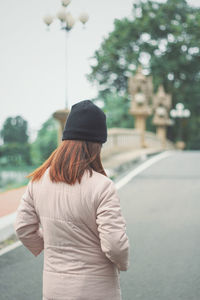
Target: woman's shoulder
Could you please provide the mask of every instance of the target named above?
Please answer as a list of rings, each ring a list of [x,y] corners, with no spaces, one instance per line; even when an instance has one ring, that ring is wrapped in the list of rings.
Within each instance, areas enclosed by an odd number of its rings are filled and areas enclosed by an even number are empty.
[[[92,176],[90,176],[89,171],[86,176],[87,176],[87,180],[89,180],[91,185],[94,187],[96,186],[100,188],[105,188],[110,186],[114,186],[114,184],[112,180],[108,177],[100,173],[93,170],[92,172]]]

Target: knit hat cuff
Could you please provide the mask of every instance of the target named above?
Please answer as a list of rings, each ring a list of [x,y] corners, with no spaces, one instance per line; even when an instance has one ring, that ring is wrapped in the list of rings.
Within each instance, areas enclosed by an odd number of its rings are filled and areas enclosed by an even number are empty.
[[[64,131],[63,134],[62,140],[82,140],[94,142],[105,143],[107,141],[107,137],[103,136],[91,135],[91,131],[90,134],[86,133],[85,134],[84,136],[83,132],[76,131],[78,132],[72,131]]]

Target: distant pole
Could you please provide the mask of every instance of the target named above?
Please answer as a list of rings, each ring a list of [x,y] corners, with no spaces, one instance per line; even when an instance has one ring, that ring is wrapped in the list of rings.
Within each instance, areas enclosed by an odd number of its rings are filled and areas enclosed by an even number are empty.
[[[162,145],[163,150],[164,149],[166,148],[167,132],[167,126],[169,126],[174,125],[172,121],[169,117],[169,111],[171,107],[172,99],[171,95],[166,93],[163,86],[161,85],[160,85],[156,94],[154,94],[153,99],[153,108],[154,112],[153,123],[156,127],[156,132],[157,136],[160,140]]]
[[[67,81],[68,77],[68,50],[67,52],[68,48],[67,50],[68,42],[68,33],[66,30],[65,37],[65,105],[66,109],[69,109],[68,91],[68,79]]]
[[[173,118],[177,118],[178,120],[178,138],[176,144],[177,148],[181,150],[183,150],[185,147],[185,142],[181,139],[183,139],[182,134],[182,125],[183,119],[189,118],[191,114],[190,110],[188,109],[184,109],[184,105],[181,103],[177,103],[175,109],[172,109],[170,112],[170,116]]]
[[[61,137],[69,111],[69,106],[68,87],[67,83],[68,73],[68,55],[67,51],[68,43],[68,37],[69,33],[72,29],[76,23],[76,19],[71,15],[71,13],[66,10],[71,1],[72,0],[63,0],[61,1],[62,7],[58,12],[55,17],[50,15],[46,15],[43,19],[48,28],[49,28],[52,23],[53,23],[54,19],[56,19],[60,21],[60,29],[65,31],[65,108],[57,111],[53,113],[53,117],[57,120],[59,121],[60,126],[58,136],[58,145],[61,141]],[[89,18],[89,16],[87,13],[83,13],[79,16],[78,20],[85,26]]]

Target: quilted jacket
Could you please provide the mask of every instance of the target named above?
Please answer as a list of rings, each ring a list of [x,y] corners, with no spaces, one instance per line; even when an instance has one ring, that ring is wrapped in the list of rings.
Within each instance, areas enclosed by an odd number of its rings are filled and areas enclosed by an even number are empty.
[[[84,174],[80,184],[78,182],[74,185],[69,185],[63,182],[55,183],[51,182],[48,168],[45,173],[39,181],[29,181],[27,188],[21,199],[20,204],[17,210],[17,215],[14,226],[18,237],[24,245],[37,257],[44,249],[43,280],[43,300],[121,300],[121,292],[119,278],[120,271],[126,271],[129,264],[129,242],[126,232],[126,224],[121,212],[120,203],[114,184],[110,179],[103,175],[94,171],[91,177],[87,171]]]

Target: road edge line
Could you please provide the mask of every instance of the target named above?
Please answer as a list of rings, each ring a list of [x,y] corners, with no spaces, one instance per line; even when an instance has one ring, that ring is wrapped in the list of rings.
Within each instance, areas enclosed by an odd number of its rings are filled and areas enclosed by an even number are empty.
[[[7,253],[16,248],[22,245],[22,242],[20,241],[18,241],[14,243],[8,246],[7,246],[4,248],[0,250],[0,256],[1,256],[6,253]]]
[[[143,171],[145,170],[152,165],[160,160],[169,156],[173,154],[173,152],[168,150],[168,151],[163,152],[149,159],[137,167],[135,168],[126,175],[121,179],[117,182],[115,184],[117,190],[121,189],[121,188],[129,182],[135,177]]]

